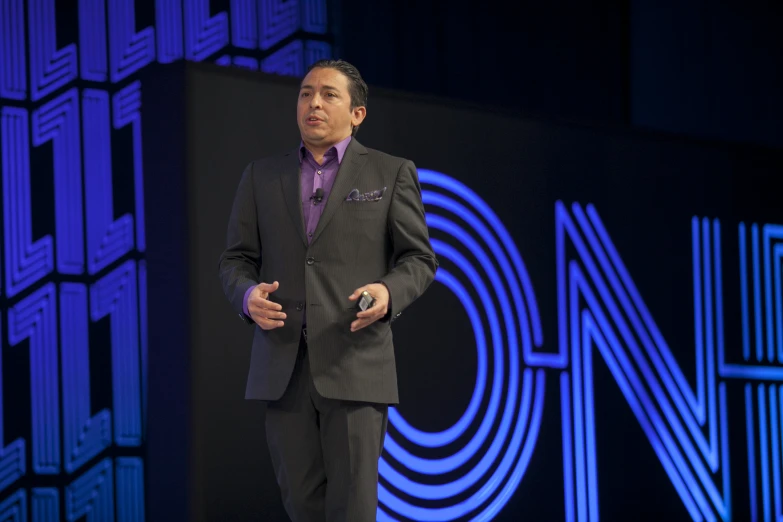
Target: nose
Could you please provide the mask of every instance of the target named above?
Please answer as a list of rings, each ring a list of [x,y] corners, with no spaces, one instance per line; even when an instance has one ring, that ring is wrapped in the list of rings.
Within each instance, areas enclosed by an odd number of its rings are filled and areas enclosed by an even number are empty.
[[[322,103],[321,99],[320,94],[316,93],[310,97],[310,104],[309,104],[311,108],[320,108]]]

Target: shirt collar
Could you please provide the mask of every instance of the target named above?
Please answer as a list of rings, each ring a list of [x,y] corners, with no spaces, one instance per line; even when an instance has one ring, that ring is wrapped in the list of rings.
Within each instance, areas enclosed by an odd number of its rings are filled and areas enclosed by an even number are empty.
[[[342,164],[341,163],[352,137],[353,136],[349,136],[336,144],[327,151],[323,157],[327,158],[333,157],[336,152],[338,164]],[[300,141],[299,156],[300,164],[308,154],[312,157],[312,153],[305,147],[304,143]]]

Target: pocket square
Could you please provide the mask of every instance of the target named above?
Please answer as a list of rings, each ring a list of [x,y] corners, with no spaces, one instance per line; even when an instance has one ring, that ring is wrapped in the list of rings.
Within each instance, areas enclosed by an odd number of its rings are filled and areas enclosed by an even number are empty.
[[[362,193],[356,188],[351,191],[345,201],[369,202],[373,202],[381,200],[386,190],[386,186],[381,189]]]

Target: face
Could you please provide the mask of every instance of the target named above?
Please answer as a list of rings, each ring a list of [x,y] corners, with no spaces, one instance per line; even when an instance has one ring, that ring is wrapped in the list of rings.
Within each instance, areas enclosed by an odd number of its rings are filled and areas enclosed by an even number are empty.
[[[324,151],[352,134],[352,126],[360,125],[366,114],[366,109],[362,107],[351,108],[348,78],[339,71],[329,68],[314,68],[302,81],[298,98],[297,117],[302,139],[307,145]]]

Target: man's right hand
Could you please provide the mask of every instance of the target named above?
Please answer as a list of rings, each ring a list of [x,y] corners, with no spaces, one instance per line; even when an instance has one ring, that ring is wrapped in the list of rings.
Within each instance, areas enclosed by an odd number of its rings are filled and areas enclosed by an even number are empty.
[[[265,330],[270,330],[284,326],[284,322],[282,320],[286,319],[286,314],[279,311],[283,309],[281,305],[268,300],[270,294],[278,289],[279,284],[276,280],[273,284],[261,283],[254,287],[248,297],[248,312],[255,323]]]

